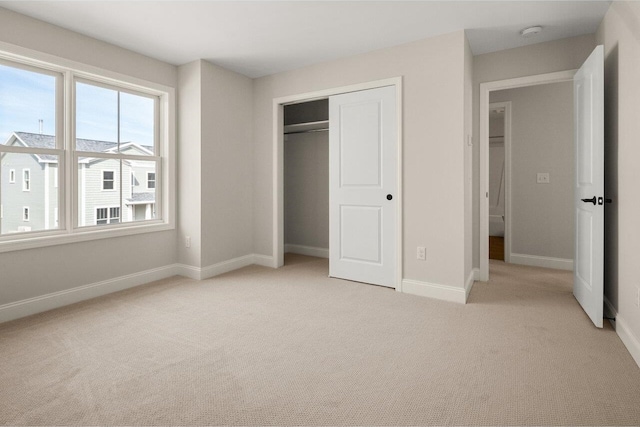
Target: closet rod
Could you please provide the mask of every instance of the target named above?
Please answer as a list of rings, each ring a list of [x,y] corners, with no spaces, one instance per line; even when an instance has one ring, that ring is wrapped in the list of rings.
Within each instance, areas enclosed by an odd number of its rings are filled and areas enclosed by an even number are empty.
[[[328,128],[324,128],[320,129],[313,129],[309,130],[297,131],[286,132],[284,133],[285,135],[296,134],[309,133],[316,132],[320,132],[327,131],[330,129]]]

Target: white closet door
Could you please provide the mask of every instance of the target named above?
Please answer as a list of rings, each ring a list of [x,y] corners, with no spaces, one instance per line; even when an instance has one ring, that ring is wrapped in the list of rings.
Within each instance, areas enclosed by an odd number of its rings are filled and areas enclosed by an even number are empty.
[[[397,250],[396,244],[397,222],[397,142],[398,133],[396,91],[395,86],[381,88],[332,96],[329,101],[330,121],[329,142],[330,150],[330,276],[345,279],[396,288]]]

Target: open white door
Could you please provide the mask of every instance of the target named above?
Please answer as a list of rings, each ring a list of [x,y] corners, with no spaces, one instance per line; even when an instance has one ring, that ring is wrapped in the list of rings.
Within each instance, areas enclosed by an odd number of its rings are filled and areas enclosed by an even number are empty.
[[[396,288],[396,256],[397,152],[398,134],[396,94],[395,86],[380,88],[331,96],[329,100],[330,192],[330,277],[346,279]]]
[[[604,201],[604,69],[603,46],[597,46],[574,77],[575,155],[576,159],[575,224],[575,253],[573,294],[597,328],[603,327],[603,299]]]

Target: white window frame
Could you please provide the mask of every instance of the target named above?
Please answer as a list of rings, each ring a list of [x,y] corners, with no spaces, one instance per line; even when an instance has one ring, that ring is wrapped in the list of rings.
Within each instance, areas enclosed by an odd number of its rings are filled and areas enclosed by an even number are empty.
[[[30,222],[30,207],[28,206],[23,206],[22,209],[22,221],[25,222]]]
[[[117,191],[116,178],[116,174],[115,170],[110,170],[104,169],[106,170],[102,170],[102,191],[109,191],[109,192],[113,191]],[[105,178],[105,173],[110,171],[113,175],[112,182],[113,188],[109,189],[105,188],[105,183],[108,182]]]
[[[146,173],[147,177],[147,189],[156,189],[156,173],[154,172],[148,172]],[[154,175],[154,179],[152,180],[150,179],[150,175],[152,174]],[[150,187],[149,185],[152,181],[153,183],[153,187]]]
[[[47,149],[7,146],[0,147],[0,152],[12,152],[28,154],[46,154],[58,156],[59,174],[58,204],[60,224],[58,228],[0,235],[0,253],[5,252],[114,237],[172,230],[176,229],[176,91],[174,87],[141,79],[13,45],[0,42],[0,64],[56,76],[56,145],[54,149]],[[72,168],[81,153],[74,152],[75,132],[75,115],[74,86],[78,79],[111,86],[123,92],[131,91],[157,97],[156,130],[157,182],[160,189],[156,193],[156,202],[160,208],[157,219],[143,222],[122,222],[105,226],[78,227],[78,218],[81,214],[78,209],[78,172]],[[140,156],[140,160],[155,160],[146,156]],[[122,206],[119,213],[123,216]]]
[[[9,172],[9,182],[10,184],[14,184],[16,181],[16,176],[15,169],[10,169]]]
[[[25,192],[29,192],[31,189],[31,179],[30,168],[24,168],[22,171],[22,191]]]

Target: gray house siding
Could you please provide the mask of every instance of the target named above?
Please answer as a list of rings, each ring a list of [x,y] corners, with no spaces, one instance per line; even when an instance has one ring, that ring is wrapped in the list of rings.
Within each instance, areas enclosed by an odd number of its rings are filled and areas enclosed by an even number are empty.
[[[49,229],[54,228],[51,218],[53,209],[51,209],[52,203],[57,206],[57,197],[51,197],[52,188],[48,189],[50,196],[48,210],[45,204],[45,194],[47,190],[45,186],[45,164],[39,162],[34,155],[11,153],[4,153],[1,158],[2,166],[2,182],[0,192],[0,197],[2,204],[1,234],[18,232],[20,227],[30,227],[30,231],[46,230],[45,213],[49,212]],[[24,173],[25,168],[30,171],[30,191],[23,191]],[[29,220],[24,222],[23,215],[24,206],[29,208]],[[15,170],[15,183],[10,182],[9,176],[11,169]],[[54,182],[49,180],[50,184]]]
[[[78,226],[97,226],[97,209],[107,208],[109,222],[112,223],[112,208],[120,209],[118,222],[126,222],[144,220],[155,218],[155,188],[149,188],[147,172],[155,172],[155,161],[136,161],[96,158],[80,159],[77,172],[78,200]],[[2,204],[1,234],[23,231],[38,231],[58,228],[60,219],[58,208],[60,186],[58,176],[58,166],[56,156],[46,155],[39,156],[26,154],[4,153],[2,157],[0,180],[0,200]],[[17,132],[7,141],[6,145],[29,146],[40,148],[53,148],[54,136]],[[106,148],[106,152],[110,152],[118,144],[102,141],[79,140],[85,149],[96,147]],[[113,190],[103,188],[103,171],[113,171]],[[135,155],[148,155],[144,148],[131,145],[126,147],[124,153]],[[23,169],[30,169],[30,191],[23,191]],[[23,207],[29,207],[29,221],[23,221]],[[15,170],[15,183],[10,183],[9,174],[12,169]],[[122,186],[122,201],[119,187]]]
[[[85,185],[82,193],[79,193],[79,210],[84,208],[85,222],[80,224],[82,226],[96,225],[96,209],[101,208],[105,208],[120,207],[120,192],[119,190],[121,182],[120,175],[120,161],[115,159],[96,160],[89,164],[85,164],[80,170],[79,182],[84,181]],[[103,190],[103,171],[114,171],[114,190]],[[124,191],[127,187],[129,181],[123,172],[123,177],[124,185],[123,189]],[[125,220],[120,212],[121,221]]]

